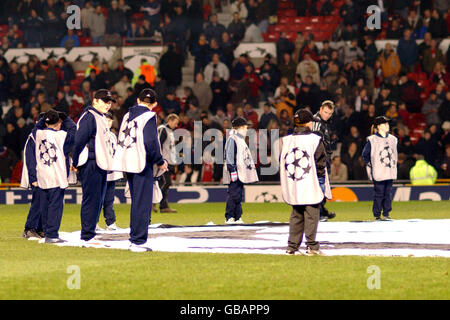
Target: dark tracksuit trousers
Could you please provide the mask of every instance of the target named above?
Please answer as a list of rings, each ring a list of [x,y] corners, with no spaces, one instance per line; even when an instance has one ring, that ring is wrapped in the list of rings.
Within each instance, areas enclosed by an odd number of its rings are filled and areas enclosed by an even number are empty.
[[[114,223],[115,223],[116,219],[115,212],[113,207],[115,194],[115,181],[107,181],[107,185],[103,204],[103,212],[105,220],[106,225],[108,226]]]
[[[58,231],[60,227],[63,212],[64,196],[65,189],[63,189],[59,188],[44,189],[40,189],[40,194],[39,198],[40,204],[40,209],[42,217],[43,230],[46,238],[58,238],[59,236]]]
[[[131,198],[130,229],[130,242],[139,245],[146,243],[148,236],[148,227],[150,223],[153,198],[153,165],[147,164],[144,170],[140,173],[127,173],[127,178],[130,190]]]
[[[174,170],[173,166],[169,166],[169,171],[165,172],[162,176],[160,180],[160,187],[162,194],[162,199],[160,203],[160,209],[165,209],[169,207],[168,199],[169,189],[172,184],[171,178],[171,174]]]
[[[392,209],[392,194],[393,180],[385,180],[383,181],[373,181],[374,187],[374,192],[373,209],[372,207],[374,217],[380,217],[382,212],[384,217],[388,217],[390,212]]]
[[[228,193],[226,205],[226,211],[225,216],[226,220],[233,218],[236,220],[240,219],[242,215],[242,202],[244,190],[244,184],[238,179],[237,181],[233,182],[230,181],[227,192]]]
[[[292,206],[293,208],[290,218],[289,227],[289,232],[288,245],[290,249],[296,250],[298,249],[302,241],[304,234],[306,239],[306,245],[310,248],[314,250],[319,249],[319,242],[316,241],[316,237],[319,220],[319,214],[321,203],[314,205],[304,205]]]
[[[80,177],[83,195],[82,194],[81,215],[81,239],[87,241],[91,239],[96,235],[95,230],[104,200],[106,191],[107,181],[107,171],[100,169],[97,165],[95,159],[89,159],[84,165],[80,167]]]
[[[32,189],[32,199],[31,204],[27,218],[25,226],[25,229],[32,229],[36,231],[43,231],[42,220],[40,205],[40,198],[41,192],[40,188],[32,186],[31,191]]]

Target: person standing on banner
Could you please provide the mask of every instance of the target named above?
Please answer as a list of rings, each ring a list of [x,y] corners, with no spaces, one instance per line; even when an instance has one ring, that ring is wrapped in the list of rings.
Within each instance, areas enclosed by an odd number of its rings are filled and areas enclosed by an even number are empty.
[[[372,211],[376,221],[384,220],[387,221],[392,220],[390,217],[390,212],[392,209],[392,194],[393,180],[397,179],[397,163],[398,159],[397,148],[398,139],[389,133],[389,119],[383,116],[376,117],[371,129],[372,134],[368,137],[362,153],[362,157],[366,167],[369,179],[372,180],[374,187],[374,197]]]
[[[280,169],[280,178],[283,200],[292,207],[292,212],[290,217],[288,245],[286,253],[290,255],[304,255],[299,249],[304,234],[306,239],[306,255],[323,255],[319,248],[320,244],[316,241],[316,237],[319,220],[320,207],[324,197],[331,198],[331,192],[326,169],[326,150],[321,137],[312,132],[313,123],[314,119],[312,113],[306,109],[299,109],[294,116],[295,127],[294,133],[282,138],[281,142]]]
[[[35,136],[35,131],[34,130],[29,135],[24,148],[24,164],[22,169],[21,184],[21,188],[27,189],[31,188],[32,194],[32,198],[30,207],[25,225],[24,231],[22,236],[26,239],[37,240],[45,237],[42,224],[42,216],[40,213],[40,203],[39,198],[40,194],[40,190],[36,183],[37,179],[35,161],[36,163]],[[42,130],[46,128],[44,119],[45,113],[41,113],[39,116],[39,120],[34,128]]]
[[[103,204],[103,212],[105,220],[106,226],[106,231],[115,231],[119,229],[116,224],[116,217],[113,205],[114,205],[115,191],[115,185],[117,181],[123,178],[123,172],[108,171],[107,176],[107,185],[104,199]],[[115,152],[117,145],[117,137],[111,130],[113,120],[113,116],[111,112],[107,112],[105,116],[107,120],[107,127],[109,130],[108,134],[111,156],[114,157]],[[97,221],[96,231],[104,231],[99,226]]]
[[[45,243],[60,243],[65,241],[59,238],[59,233],[58,233],[62,218],[64,201],[64,194],[65,190],[68,186],[69,169],[66,160],[73,146],[76,129],[75,123],[63,113],[59,113],[51,109],[44,115],[43,120],[45,124],[45,129],[40,125],[36,126],[32,133],[34,139],[28,141],[27,149],[34,149],[34,160],[31,156],[31,152],[27,151],[26,167],[25,172],[28,172],[29,182],[32,186],[39,188],[39,208],[42,219],[42,224],[45,237]]]
[[[79,172],[83,194],[81,208],[81,236],[82,246],[87,246],[96,234],[95,230],[104,200],[107,184],[107,172],[111,169],[112,163],[112,159],[109,142],[109,131],[105,114],[109,111],[114,100],[110,92],[105,89],[101,89],[95,92],[92,104],[85,109],[78,122],[73,155],[73,161],[72,168],[75,172]]]
[[[244,184],[253,183],[259,181],[255,165],[249,149],[245,141],[245,137],[248,129],[248,124],[246,119],[239,117],[232,121],[232,129],[225,145],[225,162],[223,168],[223,183],[228,184],[226,210],[225,214],[226,224],[243,224],[242,215],[242,202],[244,194]]]
[[[169,114],[167,117],[167,123],[159,126],[158,129],[159,140],[162,150],[162,157],[168,161],[168,166],[169,170],[164,173],[161,177],[160,182],[160,187],[163,197],[160,203],[160,213],[177,213],[177,210],[170,208],[168,201],[169,189],[172,184],[171,178],[171,174],[175,174],[176,159],[175,140],[173,130],[177,127],[179,123],[179,119],[178,115],[174,114]],[[156,213],[156,205],[154,210]]]
[[[152,110],[157,106],[156,94],[154,90],[150,89],[145,89],[140,92],[137,101],[137,105],[129,109],[129,112],[125,114],[120,128],[117,147],[114,159],[113,170],[127,172],[127,179],[131,200],[130,225],[130,251],[135,252],[144,252],[153,250],[147,245],[148,233],[148,227],[151,219],[151,215],[153,198],[154,174],[153,166],[156,164],[159,170],[168,171],[168,165],[161,154],[161,149],[158,137],[156,115]]]
[[[318,112],[314,115],[312,131],[320,136],[324,145],[326,152],[327,157],[326,159],[327,171],[330,172],[331,166],[332,146],[332,132],[330,124],[330,120],[333,114],[335,106],[331,100],[324,100]],[[320,206],[320,221],[325,223],[328,219],[332,219],[337,215],[333,212],[328,211],[325,207],[326,202],[327,198],[323,198],[323,202]]]

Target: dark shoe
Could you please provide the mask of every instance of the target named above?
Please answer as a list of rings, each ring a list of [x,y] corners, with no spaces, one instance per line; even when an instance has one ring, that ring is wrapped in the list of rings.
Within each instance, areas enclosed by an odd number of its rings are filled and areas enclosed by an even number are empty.
[[[293,248],[289,248],[286,250],[286,254],[289,255],[304,255],[304,253],[300,252],[302,251],[291,249]]]
[[[379,217],[375,217],[374,220],[377,221],[381,221],[381,218]]]
[[[37,231],[38,235],[42,238],[45,238],[45,234],[44,231]]]
[[[152,211],[156,213],[158,212],[156,204],[153,204],[152,207]]]
[[[163,213],[177,213],[177,210],[169,208],[163,208],[165,209],[160,209],[160,212]]]
[[[328,220],[328,216],[320,216],[319,221],[322,222],[327,222]]]
[[[66,241],[59,238],[47,238],[46,236],[45,241],[45,243],[53,244],[62,243],[66,242]]]
[[[328,219],[332,219],[336,217],[336,213],[332,212],[329,212],[328,215]]]
[[[317,249],[315,250],[308,247],[306,251],[306,255],[308,256],[312,256],[316,255],[321,256],[325,256],[325,255],[321,250]]]
[[[31,240],[38,240],[42,238],[34,229],[25,229],[22,235],[23,237],[23,238]]]

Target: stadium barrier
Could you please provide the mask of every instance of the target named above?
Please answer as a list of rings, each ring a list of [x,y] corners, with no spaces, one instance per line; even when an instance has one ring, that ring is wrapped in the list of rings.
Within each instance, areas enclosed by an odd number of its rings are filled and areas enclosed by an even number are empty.
[[[169,191],[169,197],[171,202],[178,203],[194,203],[217,202],[225,202],[227,198],[227,187],[223,185],[214,186],[210,185],[196,185],[194,186],[178,186],[172,187]],[[395,184],[393,188],[393,201],[428,200],[437,201],[446,200],[450,200],[450,185],[414,186],[402,184]],[[330,201],[343,202],[373,201],[373,187],[370,185],[349,185],[337,185],[332,187],[333,199]],[[280,185],[245,185],[244,202],[283,202]],[[13,187],[0,190],[0,204],[14,205],[15,204],[29,204],[31,201],[31,191]],[[82,195],[82,191],[80,187],[69,187],[65,193],[65,204],[81,204]],[[130,199],[126,198],[124,194],[124,186],[116,187],[115,194],[115,203],[130,203]]]

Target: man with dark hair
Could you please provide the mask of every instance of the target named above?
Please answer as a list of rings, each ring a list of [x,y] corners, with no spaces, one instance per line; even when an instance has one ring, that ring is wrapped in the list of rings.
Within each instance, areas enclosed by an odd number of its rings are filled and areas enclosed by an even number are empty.
[[[332,146],[334,142],[332,137],[333,135],[332,130],[330,124],[330,120],[334,112],[334,103],[330,100],[325,100],[322,104],[318,112],[314,115],[312,131],[321,137],[326,151],[326,159],[327,169],[329,172],[331,164]],[[333,212],[330,212],[325,208],[326,198],[324,198],[321,204],[320,209],[320,221],[324,222],[335,217],[337,215]]]

